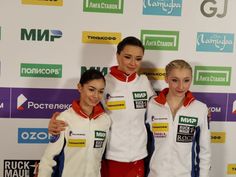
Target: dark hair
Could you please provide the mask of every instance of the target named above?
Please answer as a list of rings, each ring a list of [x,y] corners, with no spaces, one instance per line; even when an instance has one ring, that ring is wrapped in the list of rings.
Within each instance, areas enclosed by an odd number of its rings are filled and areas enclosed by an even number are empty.
[[[117,45],[117,53],[120,54],[120,52],[126,47],[124,46],[131,45],[136,46],[142,48],[144,54],[144,50],[145,50],[143,45],[141,41],[137,38],[132,36],[130,36],[125,38]]]
[[[97,79],[103,79],[103,80],[105,84],[105,79],[103,75],[100,71],[94,69],[90,69],[86,71],[82,74],[82,75],[80,79],[80,82],[78,82],[82,85],[88,83],[90,81]]]

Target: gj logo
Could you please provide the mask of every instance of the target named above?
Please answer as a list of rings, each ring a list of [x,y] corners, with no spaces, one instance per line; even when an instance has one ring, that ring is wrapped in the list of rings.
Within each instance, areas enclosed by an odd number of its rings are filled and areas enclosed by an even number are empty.
[[[231,75],[231,67],[225,67],[207,66],[195,66],[194,79],[194,85],[213,85],[224,86],[228,86],[230,85]]]
[[[62,32],[59,30],[48,30],[36,29],[32,29],[28,30],[23,28],[21,30],[21,40],[26,40],[31,41],[29,40],[36,41],[47,41],[54,42],[54,40],[62,37]]]
[[[197,34],[196,49],[197,51],[216,52],[233,52],[234,40],[234,34],[226,33],[214,33],[198,32]]]
[[[203,1],[200,7],[201,13],[206,17],[210,17],[217,16],[218,18],[222,18],[226,16],[228,3],[228,0],[216,0],[218,1],[214,0],[203,0]]]
[[[179,32],[177,31],[166,31],[148,30],[141,30],[141,39],[145,47],[145,49],[154,50],[178,50],[179,40]]]
[[[17,98],[17,110],[21,110],[19,111],[24,110],[24,107],[22,106],[27,100],[27,98],[22,94],[20,94]]]
[[[4,160],[4,177],[37,177],[38,168],[39,162],[39,160]]]
[[[143,3],[143,14],[146,15],[155,15],[172,16],[181,16],[182,6],[182,0],[144,0]]]
[[[18,131],[18,143],[21,144],[33,144],[37,143],[35,144],[42,143],[47,143],[49,142],[48,129],[46,128],[19,128]]]

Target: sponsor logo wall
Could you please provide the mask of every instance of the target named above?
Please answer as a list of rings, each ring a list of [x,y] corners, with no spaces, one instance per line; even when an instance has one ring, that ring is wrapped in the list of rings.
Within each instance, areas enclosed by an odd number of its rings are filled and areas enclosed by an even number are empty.
[[[236,24],[234,24],[236,1],[230,0],[201,0],[197,1],[191,0],[187,1],[179,0],[146,0],[134,2],[127,0],[92,0],[74,1],[52,0],[22,0],[18,2],[3,0],[0,4],[0,115],[0,141],[5,142],[0,145],[0,177],[8,177],[19,176],[36,177],[36,172],[39,160],[48,142],[47,124],[53,113],[57,111],[61,112],[69,108],[73,100],[79,97],[76,86],[82,73],[91,68],[99,69],[105,76],[109,71],[109,67],[116,65],[116,46],[122,38],[132,35],[140,38],[146,48],[143,64],[139,73],[147,75],[155,90],[158,91],[166,87],[164,66],[170,61],[177,58],[184,58],[193,66],[193,79],[192,90],[197,99],[207,104],[211,114],[211,124],[212,162],[211,177],[229,177],[236,174],[235,140],[236,128],[236,85],[235,38]],[[132,104],[138,109],[144,109],[147,104],[146,92],[134,92]],[[122,101],[109,102],[108,109],[125,109],[127,105]],[[152,127],[155,131],[161,128],[163,133],[155,136],[164,136],[169,126],[157,124]],[[186,126],[184,120],[193,118],[184,117],[178,130],[181,132]],[[9,138],[5,140],[7,133]],[[181,141],[181,133],[178,140]]]

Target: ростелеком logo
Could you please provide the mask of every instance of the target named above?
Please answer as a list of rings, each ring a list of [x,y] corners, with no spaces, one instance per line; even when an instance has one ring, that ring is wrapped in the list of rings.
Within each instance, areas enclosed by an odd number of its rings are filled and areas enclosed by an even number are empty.
[[[27,98],[22,94],[20,94],[17,98],[17,110],[24,110],[24,107],[22,106],[27,100]]]
[[[233,103],[233,108],[232,113],[235,114],[236,114],[236,99]]]

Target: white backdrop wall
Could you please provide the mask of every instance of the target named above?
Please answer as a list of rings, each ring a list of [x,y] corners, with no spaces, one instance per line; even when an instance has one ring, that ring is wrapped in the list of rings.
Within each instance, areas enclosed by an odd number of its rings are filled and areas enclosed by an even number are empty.
[[[236,32],[235,15],[236,0],[113,0],[10,0],[0,0],[0,147],[0,177],[35,176],[34,171],[48,142],[47,127],[49,119],[54,111],[62,111],[70,106],[71,101],[77,97],[76,85],[82,72],[91,67],[95,67],[106,74],[109,67],[116,64],[115,54],[116,50],[116,44],[123,38],[131,35],[142,39],[146,49],[141,72],[148,75],[156,91],[162,89],[166,86],[163,80],[164,73],[163,69],[168,62],[174,59],[181,58],[186,59],[194,67],[194,79],[192,90],[198,98],[207,104],[212,112],[211,130],[212,134],[212,162],[211,177],[227,177],[236,175],[236,157],[235,153],[236,139],[236,70],[234,37]]]

